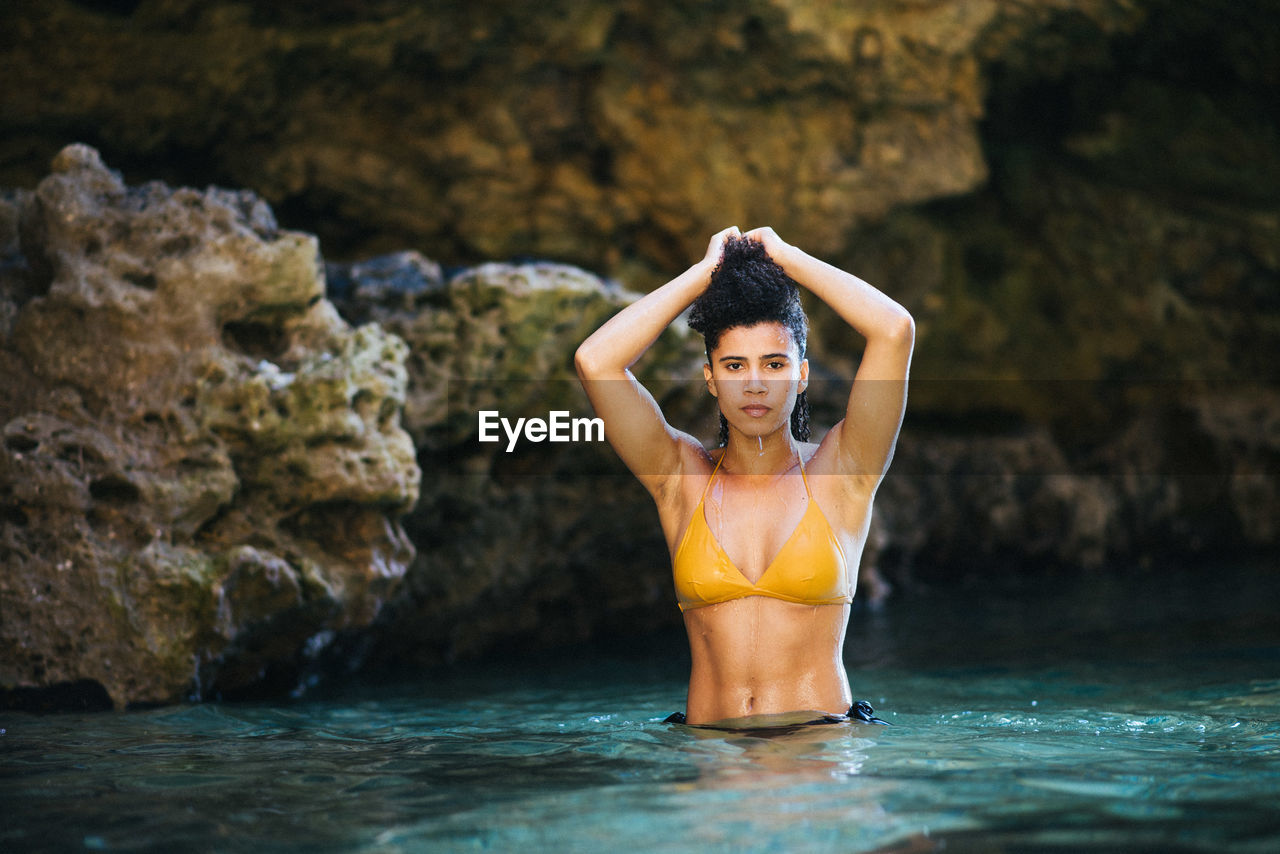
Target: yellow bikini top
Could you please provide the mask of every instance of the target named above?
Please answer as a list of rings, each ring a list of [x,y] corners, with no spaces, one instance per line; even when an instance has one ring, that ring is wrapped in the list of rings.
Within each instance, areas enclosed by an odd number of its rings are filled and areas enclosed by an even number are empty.
[[[829,523],[813,499],[801,460],[800,467],[808,499],[808,506],[798,525],[756,583],[752,584],[735,566],[721,547],[707,524],[705,514],[705,496],[723,460],[723,454],[711,475],[673,559],[673,572],[679,607],[683,611],[751,596],[764,596],[807,605],[847,604],[852,601],[851,583],[844,553]]]

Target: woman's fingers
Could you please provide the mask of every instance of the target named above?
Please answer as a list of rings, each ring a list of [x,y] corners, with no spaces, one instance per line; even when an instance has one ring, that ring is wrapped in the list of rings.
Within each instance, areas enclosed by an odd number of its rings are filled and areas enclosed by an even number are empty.
[[[782,240],[772,228],[773,227],[765,226],[751,230],[744,235],[745,237],[762,243],[768,253],[772,256],[783,249],[787,248],[787,244]]]
[[[706,255],[706,259],[714,263],[718,263],[723,252],[723,248],[725,243],[730,237],[741,236],[741,232],[737,226],[731,226],[714,235],[711,239]]]

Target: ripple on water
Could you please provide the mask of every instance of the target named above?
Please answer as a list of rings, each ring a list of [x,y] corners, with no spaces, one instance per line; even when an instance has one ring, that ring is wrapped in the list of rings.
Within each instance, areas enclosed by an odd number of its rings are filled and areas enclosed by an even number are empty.
[[[760,738],[688,730],[660,723],[684,698],[683,673],[639,678],[635,665],[600,660],[522,675],[511,668],[373,689],[358,696],[283,704],[204,705],[115,714],[0,717],[1,850],[74,850],[365,851],[375,854],[474,850],[861,851],[908,841],[922,851],[942,839],[954,850],[1137,849],[1268,852],[1280,849],[1274,806],[1280,798],[1280,679],[1263,678],[1280,660],[1280,641],[1263,649],[1256,640],[1238,652],[1220,645],[1211,656],[1085,656],[1018,663],[862,667],[853,676],[895,727],[834,727],[799,738]]]

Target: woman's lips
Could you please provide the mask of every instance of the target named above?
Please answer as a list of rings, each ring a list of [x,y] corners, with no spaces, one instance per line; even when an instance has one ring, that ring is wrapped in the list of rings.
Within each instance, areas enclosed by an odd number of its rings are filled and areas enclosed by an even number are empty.
[[[749,405],[742,407],[742,411],[751,416],[756,417],[760,417],[766,414],[770,411],[770,407],[757,404],[755,405]]]

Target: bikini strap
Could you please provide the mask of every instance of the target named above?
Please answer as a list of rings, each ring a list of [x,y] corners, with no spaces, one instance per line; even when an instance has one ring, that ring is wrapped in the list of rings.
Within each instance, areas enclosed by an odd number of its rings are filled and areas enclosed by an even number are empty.
[[[725,454],[722,453],[705,485],[700,501],[700,503],[705,502],[705,497],[713,480],[715,475],[718,471],[723,461]]]
[[[803,482],[808,496],[811,502],[813,498],[807,479],[802,454],[799,450],[797,454]]]

